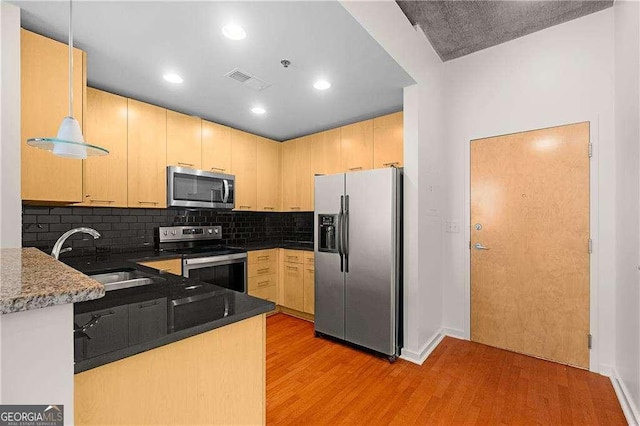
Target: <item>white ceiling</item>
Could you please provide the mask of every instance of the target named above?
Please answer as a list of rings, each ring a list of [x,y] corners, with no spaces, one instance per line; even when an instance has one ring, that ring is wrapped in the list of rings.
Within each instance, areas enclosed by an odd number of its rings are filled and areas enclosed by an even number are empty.
[[[278,140],[284,140],[402,109],[402,88],[414,82],[403,70],[351,16],[338,2],[76,2],[74,6],[74,44],[88,53],[88,82],[91,86],[210,120]],[[22,27],[61,41],[66,41],[68,24],[68,2],[48,1],[14,1],[22,10]],[[256,92],[223,75],[237,67],[272,83],[271,88]],[[240,24],[247,32],[246,40],[232,41],[222,36],[221,27],[230,22]],[[322,93],[311,86],[319,76],[328,79],[333,87]],[[164,81],[161,75],[172,71],[183,77],[184,84],[173,85]],[[249,110],[256,105],[263,106],[268,112],[258,117]],[[293,64],[286,69],[279,63],[284,58]]]

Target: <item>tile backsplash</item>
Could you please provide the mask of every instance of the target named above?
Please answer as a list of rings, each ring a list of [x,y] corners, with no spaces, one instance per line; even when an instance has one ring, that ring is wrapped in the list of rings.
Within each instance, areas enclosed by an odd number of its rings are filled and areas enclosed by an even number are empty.
[[[203,226],[218,225],[222,226],[223,239],[219,242],[224,245],[241,246],[246,244],[289,241],[308,242],[313,240],[313,212],[284,213],[238,212],[203,210],[192,210],[181,208],[154,209],[69,207],[52,207],[24,205],[22,209],[23,226],[22,237],[22,246],[33,247],[49,252],[60,235],[73,228],[84,226],[94,228],[102,234],[102,238],[95,240],[87,234],[74,234],[66,245],[74,248],[69,256],[95,253],[96,247],[107,247],[112,249],[131,250],[146,247],[154,247],[154,228],[161,226],[170,226],[199,225]]]

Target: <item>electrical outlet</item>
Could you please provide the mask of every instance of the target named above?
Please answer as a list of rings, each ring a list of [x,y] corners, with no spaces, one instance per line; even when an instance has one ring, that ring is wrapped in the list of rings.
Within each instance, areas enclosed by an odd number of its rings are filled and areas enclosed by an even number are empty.
[[[457,222],[452,221],[448,221],[447,224],[447,233],[458,233],[460,232],[459,223]]]

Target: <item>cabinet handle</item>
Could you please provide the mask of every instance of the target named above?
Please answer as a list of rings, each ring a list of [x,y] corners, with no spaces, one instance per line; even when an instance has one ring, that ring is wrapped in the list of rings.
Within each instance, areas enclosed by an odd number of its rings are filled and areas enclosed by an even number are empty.
[[[286,256],[289,260],[290,259],[298,260],[298,256],[292,255],[288,255]]]
[[[390,167],[397,167],[399,164],[399,162],[391,162],[389,163],[383,163],[383,166]]]
[[[139,204],[150,204],[157,205],[158,203],[159,202],[153,201],[148,201],[138,200]]]
[[[180,162],[178,162],[178,165],[188,166],[193,167],[194,165],[195,164]]]
[[[257,272],[259,273],[266,272],[270,271],[270,268],[261,268],[263,269],[258,269]]]
[[[88,201],[91,203],[95,203],[93,202],[100,203],[112,203],[116,201],[114,200],[102,200],[92,199]]]
[[[267,260],[271,257],[267,255],[261,255],[263,256],[258,256],[257,259],[267,259]]]
[[[310,272],[314,272],[314,269],[311,269],[307,268],[307,271]]]
[[[364,168],[360,166],[359,167],[355,167],[347,169],[350,171],[362,170]]]
[[[302,209],[299,207],[293,206],[289,208],[292,210],[298,210]]]
[[[270,207],[266,206],[262,208],[265,210],[273,210],[276,208],[272,207]]]
[[[251,206],[241,205],[238,207],[241,209],[245,208],[247,209],[251,208]]]
[[[285,267],[290,270],[296,270],[297,272],[298,268],[299,267],[290,266]]]
[[[159,301],[156,300],[145,304],[144,303],[139,305],[138,308],[141,309],[149,307],[158,305]]]
[[[268,280],[266,281],[259,282],[257,283],[258,287],[260,287],[265,286],[270,284],[272,282]]]
[[[225,168],[211,167],[211,170],[215,170],[223,172],[226,170]]]

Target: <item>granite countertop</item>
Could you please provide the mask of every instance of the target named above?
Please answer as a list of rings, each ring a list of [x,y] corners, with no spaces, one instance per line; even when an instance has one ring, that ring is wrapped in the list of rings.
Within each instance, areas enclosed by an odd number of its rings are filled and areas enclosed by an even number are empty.
[[[87,301],[100,298],[105,295],[105,289],[103,285],[35,248],[15,248],[11,249],[0,249],[0,314],[5,314],[42,308],[50,306]]]

